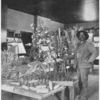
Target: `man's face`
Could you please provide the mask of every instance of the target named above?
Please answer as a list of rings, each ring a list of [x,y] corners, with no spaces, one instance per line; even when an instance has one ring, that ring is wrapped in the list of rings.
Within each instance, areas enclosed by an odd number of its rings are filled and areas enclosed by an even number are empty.
[[[92,33],[93,31],[91,28],[89,32]]]
[[[81,32],[79,38],[80,41],[85,41],[85,36],[83,32]]]

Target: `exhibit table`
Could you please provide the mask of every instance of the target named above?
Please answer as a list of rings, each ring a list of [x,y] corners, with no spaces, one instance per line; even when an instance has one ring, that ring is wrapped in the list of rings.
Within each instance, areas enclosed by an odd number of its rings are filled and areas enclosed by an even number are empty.
[[[8,84],[2,84],[1,87],[2,91],[8,92],[14,94],[16,94],[28,97],[37,99],[38,100],[43,100],[45,98],[55,94],[55,93],[60,92],[61,92],[61,100],[64,100],[64,95],[65,87],[63,86],[58,87],[57,89],[51,90],[47,93],[36,93],[36,92],[29,89],[28,90],[26,89],[20,88],[22,87],[15,86]]]
[[[61,100],[64,100],[65,96],[65,88],[68,87],[69,89],[70,95],[69,96],[70,100],[75,100],[75,87],[78,83],[77,79],[76,81],[53,81],[53,82],[58,84],[61,86],[57,88],[49,91],[48,93],[37,93],[37,92],[30,89],[26,89],[19,86],[13,85],[7,83],[3,83],[1,86],[2,91],[8,92],[14,94],[16,94],[28,97],[37,99],[38,100],[43,100],[45,98],[55,94],[56,93],[61,92]]]

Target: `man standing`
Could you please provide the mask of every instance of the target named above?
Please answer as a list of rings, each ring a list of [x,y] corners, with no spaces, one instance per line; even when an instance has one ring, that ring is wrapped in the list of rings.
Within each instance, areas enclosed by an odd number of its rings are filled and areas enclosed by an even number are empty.
[[[79,100],[88,100],[87,93],[88,95],[88,77],[89,71],[92,66],[93,61],[94,61],[97,56],[97,52],[95,46],[94,48],[93,44],[88,42],[87,40],[89,37],[87,32],[83,31],[78,31],[76,35],[79,41],[78,45],[77,43],[76,56],[77,60],[77,64],[78,68],[77,66],[78,71],[79,81],[80,93],[83,95],[80,95],[81,99]]]

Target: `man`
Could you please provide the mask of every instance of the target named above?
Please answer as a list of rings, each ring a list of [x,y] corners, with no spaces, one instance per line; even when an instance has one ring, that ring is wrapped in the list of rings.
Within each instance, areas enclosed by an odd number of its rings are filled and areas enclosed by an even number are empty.
[[[77,64],[78,68],[77,66],[78,71],[79,81],[80,93],[83,94],[79,96],[83,99],[79,99],[82,100],[88,100],[87,93],[88,95],[88,90],[87,92],[88,88],[88,77],[89,71],[92,66],[93,61],[94,61],[97,56],[97,52],[95,46],[94,48],[93,44],[88,42],[87,40],[89,37],[87,32],[83,31],[78,31],[76,35],[79,40],[79,43],[77,45],[76,54]]]

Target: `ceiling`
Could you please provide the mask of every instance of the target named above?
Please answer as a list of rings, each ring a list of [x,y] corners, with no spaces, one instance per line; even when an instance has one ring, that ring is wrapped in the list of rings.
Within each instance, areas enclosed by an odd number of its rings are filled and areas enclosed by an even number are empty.
[[[84,22],[81,17],[82,15],[82,9],[83,1],[85,0],[7,0],[7,4],[8,8],[14,9],[17,10],[30,14],[34,15],[38,15],[46,17],[51,19],[57,21],[64,23],[69,23]],[[99,12],[99,0],[88,0],[89,2],[87,3],[93,3],[93,1],[96,1],[96,7],[98,14]]]

